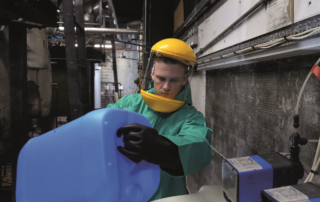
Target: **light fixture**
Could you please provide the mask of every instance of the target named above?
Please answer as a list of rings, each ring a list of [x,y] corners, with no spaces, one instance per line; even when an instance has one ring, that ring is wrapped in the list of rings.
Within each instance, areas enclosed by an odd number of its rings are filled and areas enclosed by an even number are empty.
[[[75,44],[75,47],[78,47],[78,44]]]
[[[112,45],[110,44],[102,45],[98,44],[94,44],[94,47],[97,48],[112,48]]]
[[[110,6],[106,5],[106,9],[107,8]]]
[[[57,10],[57,13],[60,13],[60,10]]]
[[[100,6],[95,6],[94,9],[96,9]]]

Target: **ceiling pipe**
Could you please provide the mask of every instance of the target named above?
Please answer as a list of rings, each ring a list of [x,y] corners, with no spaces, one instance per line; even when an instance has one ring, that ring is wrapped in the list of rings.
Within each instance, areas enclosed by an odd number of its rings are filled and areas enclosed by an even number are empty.
[[[142,34],[142,31],[135,29],[130,29],[112,28],[104,28],[88,27],[84,27],[86,35],[87,34]],[[56,31],[64,32],[64,27],[59,27]]]

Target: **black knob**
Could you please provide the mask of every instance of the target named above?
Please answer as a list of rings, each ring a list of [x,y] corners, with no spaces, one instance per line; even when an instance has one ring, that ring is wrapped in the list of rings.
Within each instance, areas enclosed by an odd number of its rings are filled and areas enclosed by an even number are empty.
[[[299,143],[300,145],[304,145],[308,143],[308,139],[304,138],[300,138],[300,142]]]
[[[293,124],[294,128],[298,128],[299,126],[299,115],[296,115],[292,118],[294,119],[294,123]]]

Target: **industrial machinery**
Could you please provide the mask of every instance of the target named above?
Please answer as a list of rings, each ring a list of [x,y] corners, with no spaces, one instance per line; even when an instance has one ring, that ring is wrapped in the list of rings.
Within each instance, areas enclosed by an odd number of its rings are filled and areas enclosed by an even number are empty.
[[[287,186],[278,188],[270,189],[262,191],[261,196],[261,201],[264,202],[277,202],[284,201],[288,202],[292,201],[311,202],[320,202],[320,187],[310,182],[306,183],[292,186]]]
[[[304,145],[307,143],[307,139],[301,138],[298,133],[294,133],[290,138],[292,145],[290,148],[290,155],[286,156],[276,152],[272,153],[237,158],[227,159],[222,163],[222,180],[225,199],[231,202],[253,202],[260,201],[260,194],[262,190],[297,184],[298,180],[302,178],[304,173],[303,167],[299,159],[300,145]]]

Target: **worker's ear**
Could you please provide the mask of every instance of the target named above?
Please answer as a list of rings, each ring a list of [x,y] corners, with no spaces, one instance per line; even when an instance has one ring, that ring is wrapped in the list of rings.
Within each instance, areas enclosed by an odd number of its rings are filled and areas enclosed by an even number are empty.
[[[185,73],[187,74],[184,74],[183,83],[181,84],[185,85],[187,83],[189,75],[189,73]]]
[[[155,66],[154,64],[151,71],[151,76],[153,81],[155,76],[154,75]]]

